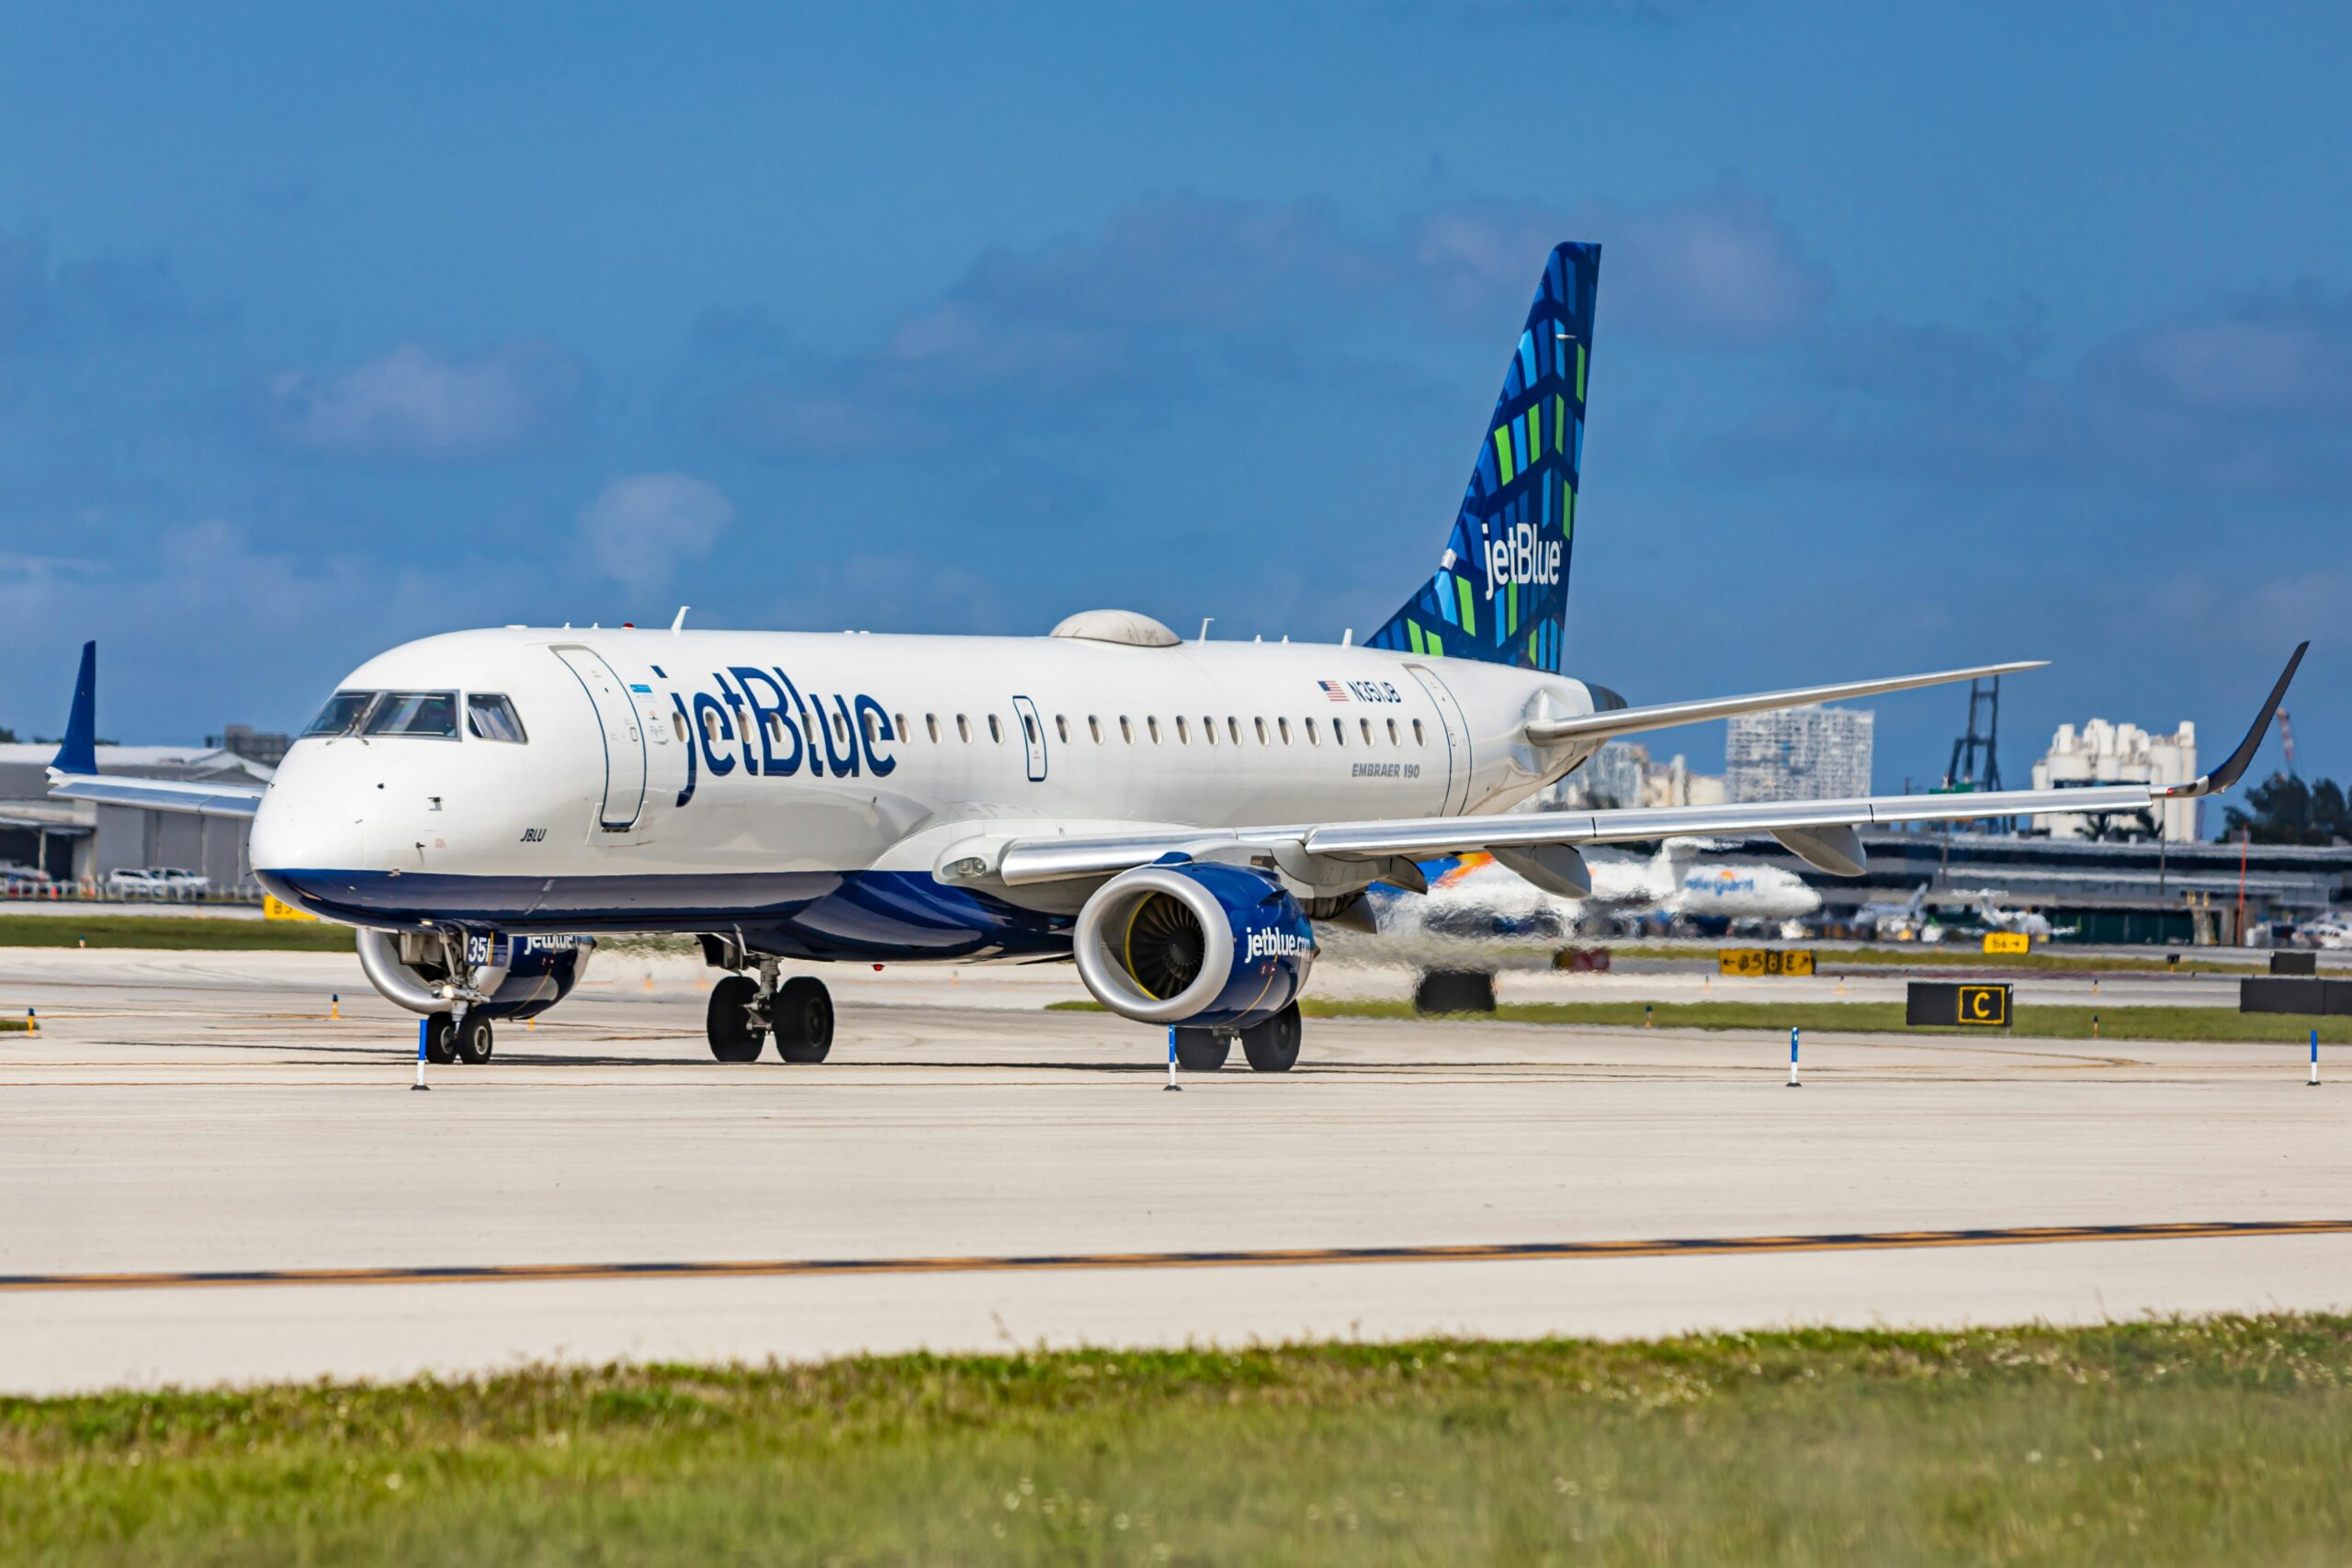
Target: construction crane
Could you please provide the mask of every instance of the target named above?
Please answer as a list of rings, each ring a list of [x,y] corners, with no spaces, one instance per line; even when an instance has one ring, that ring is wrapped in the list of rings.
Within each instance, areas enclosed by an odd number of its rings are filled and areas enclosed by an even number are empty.
[[[2294,739],[2288,712],[2282,709],[2278,713],[2277,719],[2280,734],[2283,758],[2287,773],[2290,777],[2297,776]]]
[[[1996,750],[1998,720],[1999,676],[1971,682],[1967,726],[1962,736],[1955,740],[1942,787],[1947,792],[2000,791],[2002,785]],[[1977,830],[2008,832],[2014,829],[2014,818],[1983,818],[1967,826]],[[1985,718],[1983,731],[1979,730],[1980,704]]]

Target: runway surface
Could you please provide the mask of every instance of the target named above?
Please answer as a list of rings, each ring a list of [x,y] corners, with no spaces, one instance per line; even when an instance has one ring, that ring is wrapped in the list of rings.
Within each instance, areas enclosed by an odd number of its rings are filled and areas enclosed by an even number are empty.
[[[2233,1309],[2352,1307],[2352,1090],[2306,1088],[2297,1048],[1822,1036],[1807,1041],[1804,1091],[1784,1089],[1785,1036],[1313,1020],[1299,1069],[1275,1077],[1233,1068],[1165,1094],[1159,1036],[1099,1014],[1042,1011],[1078,990],[1069,970],[833,971],[841,1032],[828,1065],[712,1064],[701,1041],[702,974],[683,963],[600,953],[592,983],[533,1032],[503,1027],[495,1064],[433,1069],[434,1093],[409,1094],[414,1023],[379,1002],[344,956],[0,950],[0,1008],[40,1007],[40,1037],[0,1036],[0,1390],[485,1371],[529,1359],[740,1359],[1081,1343],[1128,1345],[1435,1332],[1634,1335],[1798,1323],[1948,1325]],[[1317,988],[1381,988],[1382,976],[1328,969]],[[2048,1231],[2091,1230],[1939,1241],[1917,1233]]]

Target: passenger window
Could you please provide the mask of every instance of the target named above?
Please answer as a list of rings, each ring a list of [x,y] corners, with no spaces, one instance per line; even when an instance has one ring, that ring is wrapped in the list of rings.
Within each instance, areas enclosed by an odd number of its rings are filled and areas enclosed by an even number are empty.
[[[878,743],[881,739],[879,716],[869,710],[863,714],[864,727],[866,742],[870,745]]]
[[[1123,741],[1132,745],[1134,737],[1129,716],[1122,715],[1119,719],[1119,728]]]
[[[991,741],[998,744],[1002,744],[1002,733],[1001,727],[998,715],[991,714],[987,716]]]
[[[1143,727],[1151,732],[1151,743],[1155,746],[1159,745],[1159,716],[1156,714],[1148,714],[1144,716]]]
[[[1417,747],[1426,745],[1422,720],[1416,718],[1411,721],[1411,727],[1415,743]]]
[[[703,708],[702,713],[702,727],[707,743],[715,749],[720,742],[718,712],[714,708]]]
[[[1330,720],[1330,728],[1335,745],[1342,746],[1346,745],[1346,730],[1343,719],[1334,718]]]
[[[341,691],[334,694],[310,725],[303,732],[304,736],[333,736],[350,732],[358,725],[379,694],[370,692]]]
[[[517,712],[510,699],[501,694],[469,694],[468,702],[468,728],[477,739],[518,744],[526,742],[526,735]]]
[[[1360,719],[1362,739],[1366,745],[1371,745],[1374,741],[1374,734],[1373,728],[1369,717]]]
[[[1216,744],[1218,732],[1217,727],[1214,717],[1204,717],[1203,721],[1203,731],[1207,743],[1213,746]]]
[[[682,744],[687,742],[689,736],[689,728],[683,712],[674,711],[671,716],[672,724],[677,741]]]
[[[959,739],[967,745],[971,739],[971,731],[967,715],[958,714],[955,718]]]
[[[1253,719],[1257,740],[1262,746],[1268,744],[1268,732],[1266,723],[1261,716]]]
[[[1399,733],[1396,722],[1393,717],[1386,720],[1386,728],[1388,740],[1392,747],[1399,745]]]
[[[1087,724],[1091,738],[1095,744],[1100,744],[1103,739],[1098,716],[1091,715],[1087,718]]]
[[[1231,743],[1238,746],[1241,743],[1241,729],[1237,716],[1229,716],[1227,722]]]
[[[1034,718],[1025,713],[1020,716],[1025,743],[1032,745],[1037,744],[1039,738]]]
[[[1277,716],[1277,725],[1282,743],[1286,746],[1292,744],[1292,736],[1286,716]]]
[[[771,744],[781,744],[783,739],[783,718],[780,713],[772,713],[765,715],[764,727]]]
[[[939,742],[941,734],[939,722],[936,715],[926,714],[925,724],[929,739],[934,744]]]
[[[1069,739],[1069,732],[1067,717],[1057,714],[1055,718],[1055,723],[1057,739],[1066,744]]]
[[[457,738],[457,694],[452,692],[389,693],[370,712],[364,729],[368,735],[448,739]]]
[[[905,714],[892,715],[894,723],[894,734],[896,738],[902,739],[910,738],[911,733]]]
[[[1311,716],[1303,720],[1306,737],[1310,745],[1319,745],[1319,736],[1315,719]]]
[[[1190,735],[1186,718],[1180,715],[1174,719],[1178,741],[1182,744],[1189,744]]]

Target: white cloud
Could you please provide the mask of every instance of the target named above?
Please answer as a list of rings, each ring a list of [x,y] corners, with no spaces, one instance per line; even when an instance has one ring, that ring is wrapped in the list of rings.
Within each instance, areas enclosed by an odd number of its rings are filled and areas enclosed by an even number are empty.
[[[560,446],[577,422],[585,389],[586,368],[575,356],[549,344],[518,341],[470,359],[452,358],[413,343],[400,344],[382,356],[326,376],[292,368],[272,377],[266,389],[263,419],[268,434],[282,446],[314,456],[348,460],[435,464],[479,462]]]
[[[735,508],[715,486],[687,475],[658,473],[626,477],[610,481],[579,514],[580,536],[592,564],[599,573],[635,588],[650,589],[665,581],[678,560],[704,557],[735,516]]]

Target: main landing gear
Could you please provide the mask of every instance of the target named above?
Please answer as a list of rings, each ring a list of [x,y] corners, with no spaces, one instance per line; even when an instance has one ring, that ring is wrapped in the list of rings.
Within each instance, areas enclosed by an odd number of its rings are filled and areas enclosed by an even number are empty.
[[[707,1016],[707,1032],[713,1056],[721,1062],[750,1062],[759,1059],[770,1032],[775,1033],[778,1059],[787,1063],[813,1064],[826,1060],[833,1038],[834,1010],[827,987],[812,977],[796,976],[780,983],[774,964],[763,966],[758,976],[737,974],[722,978],[713,987]]]
[[[460,1018],[449,1012],[438,1012],[429,1015],[425,1051],[427,1062],[438,1065],[453,1064],[481,1065],[491,1062],[495,1048],[492,1019],[478,1011],[469,1010]]]
[[[1261,1072],[1283,1072],[1291,1069],[1297,1058],[1304,1032],[1299,1010],[1295,1001],[1262,1022],[1237,1032],[1251,1070]],[[1179,1067],[1187,1072],[1213,1072],[1224,1068],[1236,1033],[1205,1028],[1179,1027],[1176,1032],[1176,1055]]]

